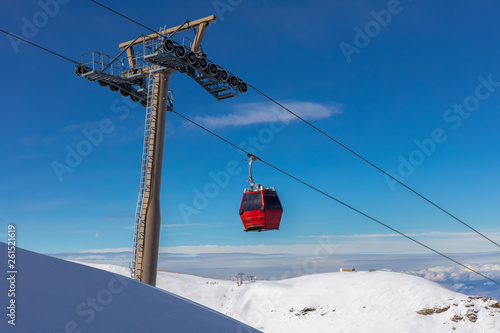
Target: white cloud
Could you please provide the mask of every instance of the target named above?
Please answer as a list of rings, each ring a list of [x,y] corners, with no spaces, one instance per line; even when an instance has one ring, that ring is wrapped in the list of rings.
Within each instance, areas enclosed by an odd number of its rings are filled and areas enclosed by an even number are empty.
[[[123,252],[132,251],[132,248],[109,248],[105,249],[91,249],[80,252],[82,253],[116,253]]]
[[[328,253],[332,254],[336,253],[337,244],[325,242],[319,242],[316,244],[282,245],[241,245],[237,246],[227,245],[210,245],[190,246],[160,247],[160,253],[197,255],[198,254],[225,254],[240,253],[263,254],[277,254],[300,255],[323,255]],[[80,252],[83,253],[92,253],[96,254],[101,253],[116,253],[128,251],[132,251],[132,248],[108,248],[106,249],[91,249]]]
[[[330,238],[334,239],[347,238],[382,238],[399,237],[403,237],[402,235],[395,233],[386,233],[382,234],[365,234],[343,235],[312,235],[307,237],[316,238]],[[460,237],[465,237],[476,236],[477,234],[473,232],[446,232],[433,231],[425,233],[407,233],[408,236],[413,237],[441,237],[445,238]],[[498,233],[483,233],[484,235],[491,236],[498,236]]]
[[[309,241],[305,244],[275,245],[209,245],[189,246],[161,247],[160,252],[176,254],[181,253],[193,255],[197,254],[220,253],[286,254],[297,255],[334,254],[338,255],[343,254],[426,254],[435,255],[428,250],[395,233],[385,234],[326,235],[305,236]],[[489,252],[490,248],[489,244],[473,233],[449,233],[433,231],[434,232],[409,234],[431,247],[450,254]],[[120,248],[118,249],[97,249],[85,251],[87,253],[100,253],[130,251],[130,248]],[[163,230],[173,230],[193,226],[195,224],[162,224]]]
[[[306,237],[335,241],[339,246],[339,250],[343,253],[391,253],[420,254],[432,253],[427,249],[396,233],[385,233],[380,234],[328,235],[312,235]],[[438,251],[448,253],[478,253],[491,251],[491,244],[486,241],[475,233],[471,232],[450,232],[432,231],[424,233],[408,233],[407,235],[417,240]],[[491,238],[495,239],[499,237],[499,232],[484,233]]]
[[[217,116],[198,116],[194,120],[202,125],[212,128],[235,126],[244,126],[254,124],[274,122],[280,122],[287,123],[299,119],[294,116],[277,105],[271,102],[264,103],[250,103],[238,105],[233,113]],[[341,112],[338,106],[333,103],[329,105],[311,102],[304,102],[293,101],[286,103],[281,103],[290,110],[306,120],[314,120],[326,118]]]
[[[316,253],[320,255],[330,252],[335,253],[337,245],[333,244],[310,244],[288,245],[265,245],[262,244],[258,245],[242,245],[238,246],[222,245],[181,246],[173,247],[160,247],[160,253],[193,254],[218,254],[241,253],[264,254],[277,254],[300,255],[312,255]]]
[[[313,235],[307,237],[316,238],[334,239],[351,238],[378,238],[397,237],[401,237],[401,235],[397,234],[356,234],[352,235],[317,235],[319,236]]]
[[[457,283],[453,285],[452,288],[457,291],[464,292],[468,290],[473,289],[473,287],[471,286],[467,286],[463,283]]]
[[[475,281],[483,279],[481,276],[463,267],[457,266],[452,267],[440,266],[419,270],[413,270],[404,272],[423,277],[429,280],[438,282],[449,281]],[[466,265],[466,266],[492,279],[500,279],[500,265],[496,264],[470,265]]]

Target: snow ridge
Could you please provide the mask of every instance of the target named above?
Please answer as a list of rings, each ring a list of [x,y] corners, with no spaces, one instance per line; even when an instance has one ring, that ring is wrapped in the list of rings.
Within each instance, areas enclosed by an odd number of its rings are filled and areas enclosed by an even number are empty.
[[[439,284],[416,276],[384,271],[362,272],[341,272],[317,274],[277,281],[260,281],[246,282],[238,287],[235,281],[213,279],[177,273],[158,272],[158,287],[199,303],[216,310],[267,333],[296,332],[330,332],[334,331],[355,332],[465,332],[469,333],[500,332],[500,315],[499,302],[490,298],[464,295],[450,290]],[[109,266],[107,268],[129,274],[128,269]],[[96,268],[101,265],[90,264]]]

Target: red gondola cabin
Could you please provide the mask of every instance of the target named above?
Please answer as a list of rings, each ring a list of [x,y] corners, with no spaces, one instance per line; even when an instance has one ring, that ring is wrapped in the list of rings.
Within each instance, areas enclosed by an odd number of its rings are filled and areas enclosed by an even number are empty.
[[[239,213],[245,229],[245,231],[255,231],[278,230],[279,228],[283,210],[278,196],[274,187],[264,187],[260,186],[257,188],[245,189],[241,203]]]

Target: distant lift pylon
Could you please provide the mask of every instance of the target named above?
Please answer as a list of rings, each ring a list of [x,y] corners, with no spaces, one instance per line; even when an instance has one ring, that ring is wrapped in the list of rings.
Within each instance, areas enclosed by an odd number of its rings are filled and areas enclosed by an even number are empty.
[[[256,156],[248,153],[249,161],[249,177],[250,187],[245,189],[243,195],[240,207],[239,213],[246,232],[257,231],[278,230],[282,216],[283,210],[280,200],[274,187],[265,187],[260,184],[254,183],[252,175],[252,168],[253,162],[259,160]]]

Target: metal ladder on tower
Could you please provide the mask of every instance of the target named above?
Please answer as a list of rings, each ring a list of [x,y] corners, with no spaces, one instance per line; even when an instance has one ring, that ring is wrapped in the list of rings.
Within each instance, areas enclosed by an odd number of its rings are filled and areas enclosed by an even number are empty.
[[[135,217],[134,244],[133,251],[133,256],[131,266],[131,278],[141,280],[145,229],[145,221],[150,195],[152,167],[154,156],[154,133],[156,126],[157,113],[155,99],[158,94],[157,89],[158,85],[155,79],[157,75],[150,73],[148,80],[147,105],[146,110],[145,127],[142,159],[140,188]]]
[[[150,73],[148,80],[147,102],[145,122],[145,127],[143,149],[141,171],[141,175],[140,188],[136,210],[135,219],[134,241],[133,254],[131,265],[131,278],[141,281],[142,269],[142,262],[144,245],[145,225],[146,216],[150,195],[152,176],[152,167],[154,159],[155,137],[158,111],[157,108],[157,100],[159,93],[159,86],[156,80],[158,74],[154,73]],[[173,94],[169,90],[167,107],[167,111],[173,110]]]

